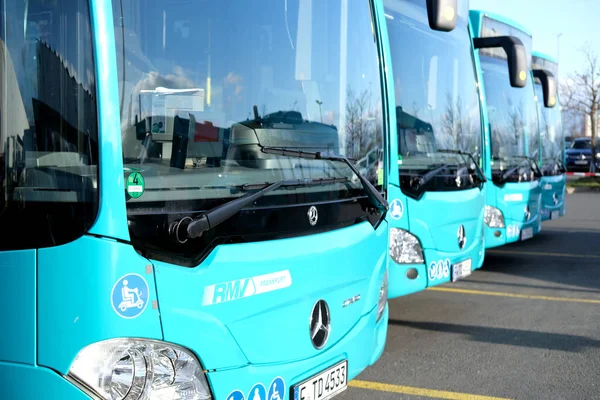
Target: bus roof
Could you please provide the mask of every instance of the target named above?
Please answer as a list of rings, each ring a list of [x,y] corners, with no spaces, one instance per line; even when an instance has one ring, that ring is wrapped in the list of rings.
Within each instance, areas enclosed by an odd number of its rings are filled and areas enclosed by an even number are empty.
[[[499,14],[489,12],[481,10],[470,10],[470,16],[472,20],[479,21],[473,27],[475,32],[475,36],[478,37],[481,33],[481,22],[484,16],[497,21],[504,23],[524,32],[527,36],[532,36],[531,31],[524,27],[525,26],[514,20],[508,18]]]
[[[548,54],[536,51],[533,51],[532,54],[533,57],[535,57],[546,60],[555,64],[559,64],[558,63],[557,59],[553,57],[548,55]]]

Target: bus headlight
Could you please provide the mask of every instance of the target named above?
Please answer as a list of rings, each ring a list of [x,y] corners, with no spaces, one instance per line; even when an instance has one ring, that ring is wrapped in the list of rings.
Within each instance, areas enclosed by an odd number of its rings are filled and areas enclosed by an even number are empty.
[[[96,395],[105,400],[206,400],[212,398],[207,381],[199,361],[189,351],[178,346],[162,342],[139,339],[114,339],[93,344],[80,351],[69,371],[69,377],[82,384],[84,390],[91,390]]]
[[[419,240],[412,234],[404,230],[396,228],[391,228],[390,231],[390,249],[389,249],[391,258],[397,263],[402,264],[420,264],[424,262],[423,253]]]
[[[492,228],[504,228],[505,226],[504,216],[500,210],[494,207],[489,206],[485,206],[484,220],[485,224]]]
[[[378,307],[377,322],[380,320],[384,313],[384,312],[388,297],[388,273],[387,268],[386,270],[382,284],[380,290],[380,294],[378,303]]]

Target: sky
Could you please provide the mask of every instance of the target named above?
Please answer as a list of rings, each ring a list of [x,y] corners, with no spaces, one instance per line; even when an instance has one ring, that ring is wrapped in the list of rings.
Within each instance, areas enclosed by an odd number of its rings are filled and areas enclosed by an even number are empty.
[[[563,81],[572,73],[579,71],[583,73],[585,57],[579,50],[587,43],[600,59],[600,0],[470,0],[470,9],[483,10],[503,15],[523,25],[531,31],[533,42],[533,50],[542,52],[559,59],[559,80]],[[557,45],[560,40],[560,55],[557,54]],[[557,38],[558,34],[563,34],[558,41]]]

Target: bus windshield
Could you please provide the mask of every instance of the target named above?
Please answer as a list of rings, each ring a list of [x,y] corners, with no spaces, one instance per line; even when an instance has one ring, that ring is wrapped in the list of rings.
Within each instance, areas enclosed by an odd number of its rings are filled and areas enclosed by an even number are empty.
[[[397,123],[399,170],[402,189],[407,195],[418,195],[424,191],[441,191],[470,189],[477,185],[475,163],[481,164],[481,118],[475,67],[467,21],[467,10],[460,10],[456,28],[450,32],[433,31],[429,28],[425,3],[405,0],[388,0],[384,3],[390,42],[393,65]],[[425,175],[431,176],[424,185],[422,177]],[[430,171],[440,171],[433,176]],[[464,179],[460,176],[466,172]]]
[[[350,168],[342,163],[264,152],[265,148],[289,149],[297,151],[335,153],[352,159],[362,174],[379,189],[378,172],[383,166],[383,123],[377,50],[372,29],[369,1],[264,0],[259,3],[242,0],[205,1],[187,0],[172,2],[150,0],[145,2],[114,1],[115,38],[117,43],[121,104],[123,155],[128,186],[127,203],[132,237],[142,239],[149,220],[143,216],[153,216],[152,225],[161,224],[176,214],[197,213],[246,194],[239,188],[291,179],[314,180],[335,178],[330,184],[280,188],[261,199],[261,206],[278,206],[327,201],[342,201],[365,196],[365,189]],[[331,216],[331,227],[349,215]],[[289,229],[300,229],[299,221],[289,219]],[[231,228],[221,232],[225,237],[231,234]],[[237,225],[246,224],[247,220],[237,220]]]
[[[529,181],[536,178],[530,162],[524,161],[527,157],[534,158],[539,158],[539,145],[537,111],[531,75],[528,77],[526,87],[522,88],[511,87],[507,67],[506,56],[502,49],[481,49],[480,54],[482,73],[484,80],[488,113],[491,132],[492,171],[493,181],[497,183],[509,181]],[[517,36],[523,43],[529,55],[531,50],[531,37],[516,29],[500,22],[485,17],[482,37],[508,35]],[[505,170],[512,170],[522,165],[521,169],[507,177]]]
[[[563,163],[565,146],[563,145],[564,137],[559,104],[552,108],[545,108],[543,98],[543,88],[539,79],[534,78],[536,94],[538,99],[540,139],[542,170],[543,174],[547,176],[559,175],[563,173]],[[538,57],[532,57],[532,69],[543,69],[550,72],[557,78],[557,64]]]

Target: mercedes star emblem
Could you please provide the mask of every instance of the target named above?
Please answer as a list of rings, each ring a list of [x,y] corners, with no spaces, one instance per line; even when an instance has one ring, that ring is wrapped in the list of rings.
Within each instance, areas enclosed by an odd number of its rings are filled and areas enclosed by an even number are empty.
[[[553,197],[552,195],[553,199],[554,205],[558,205],[559,201],[558,197],[556,193],[553,193]]]
[[[457,233],[458,243],[460,249],[462,250],[466,244],[467,239],[466,236],[465,229],[463,225],[460,225]]]
[[[311,226],[315,226],[317,224],[318,220],[318,211],[316,207],[315,206],[311,206],[308,211],[307,214],[309,222]]]
[[[329,337],[330,329],[330,316],[328,304],[323,300],[319,300],[314,304],[310,320],[310,335],[313,346],[318,350],[322,349],[325,345]]]
[[[524,212],[525,212],[525,221],[529,221],[530,217],[531,219],[531,214],[529,205],[526,205]]]

